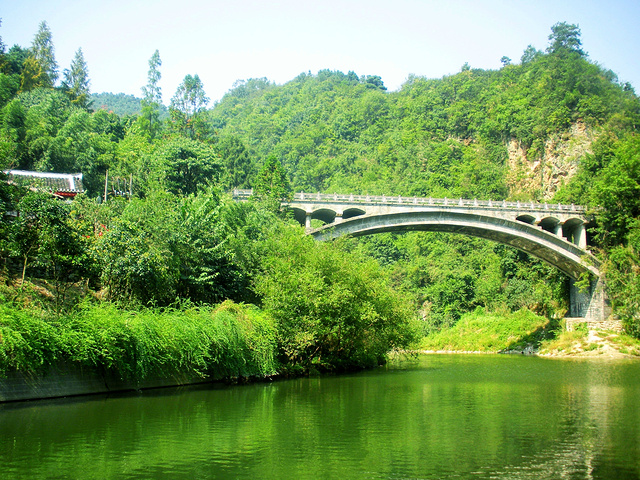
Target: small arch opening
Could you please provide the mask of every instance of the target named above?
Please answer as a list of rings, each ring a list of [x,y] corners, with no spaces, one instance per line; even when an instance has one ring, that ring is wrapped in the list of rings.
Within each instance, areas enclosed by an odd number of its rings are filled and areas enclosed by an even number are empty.
[[[336,212],[330,209],[320,209],[313,212],[311,216],[312,219],[316,219],[321,221],[325,224],[333,223],[336,216]]]
[[[560,222],[560,220],[554,217],[546,217],[541,220],[539,224],[542,229],[551,233],[555,234],[558,230],[558,226]]]
[[[536,218],[530,215],[521,215],[515,218],[518,221],[532,225],[535,223]]]
[[[349,208],[344,211],[342,217],[344,220],[358,216],[364,215],[366,213],[364,210],[357,208]]]

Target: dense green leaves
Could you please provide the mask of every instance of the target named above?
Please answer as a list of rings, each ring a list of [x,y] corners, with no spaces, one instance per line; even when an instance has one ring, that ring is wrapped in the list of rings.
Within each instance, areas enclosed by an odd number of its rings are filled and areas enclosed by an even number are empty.
[[[331,244],[319,243],[303,235],[300,228],[282,228],[268,243],[263,265],[264,271],[256,280],[255,289],[262,296],[264,306],[278,323],[282,355],[287,364],[297,368],[331,369],[373,365],[380,363],[390,348],[404,348],[410,345],[416,332],[411,309],[407,299],[391,288],[377,263],[344,250]]]
[[[193,140],[177,137],[169,141],[163,142],[158,150],[157,157],[166,167],[166,183],[169,191],[176,194],[187,195],[195,193],[209,184],[217,183],[220,175],[220,165],[216,151],[211,146]]]
[[[262,377],[275,374],[279,366],[276,360],[276,331],[272,319],[254,307],[239,305],[228,302],[215,309],[190,307],[180,310],[121,310],[108,303],[97,305],[84,304],[76,311],[52,321],[46,317],[0,304],[0,339],[0,377],[12,370],[33,373],[46,374],[60,362],[70,363],[119,378],[140,382],[152,376],[168,376],[177,374],[195,379],[200,378],[218,379],[240,377]]]

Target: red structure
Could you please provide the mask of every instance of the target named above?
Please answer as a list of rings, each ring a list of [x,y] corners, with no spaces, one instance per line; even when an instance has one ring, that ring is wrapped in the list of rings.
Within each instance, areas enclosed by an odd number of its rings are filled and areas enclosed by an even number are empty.
[[[8,178],[8,182],[17,185],[47,191],[56,196],[63,198],[73,199],[78,194],[84,192],[82,181],[82,173],[66,174],[62,173],[42,172],[15,170],[7,170],[3,172]]]

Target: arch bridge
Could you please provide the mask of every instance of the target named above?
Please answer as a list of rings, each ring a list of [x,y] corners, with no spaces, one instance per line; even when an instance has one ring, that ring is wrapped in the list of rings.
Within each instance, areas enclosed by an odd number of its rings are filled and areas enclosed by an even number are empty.
[[[307,230],[308,234],[319,240],[331,240],[345,235],[358,236],[386,232],[421,231],[435,231],[464,234],[484,238],[511,246],[539,258],[568,275],[571,279],[570,296],[571,305],[569,315],[573,317],[582,317],[589,321],[600,321],[609,316],[610,311],[603,287],[597,261],[588,250],[589,242],[587,229],[593,222],[582,206],[528,202],[485,201],[464,199],[448,199],[390,196],[352,195],[295,193],[291,200],[283,203],[283,207],[292,209],[295,217]],[[586,272],[593,278],[588,292],[580,292],[573,284]],[[234,199],[245,200],[252,194],[252,190],[234,190]],[[318,228],[311,228],[313,219],[321,221],[324,225]]]

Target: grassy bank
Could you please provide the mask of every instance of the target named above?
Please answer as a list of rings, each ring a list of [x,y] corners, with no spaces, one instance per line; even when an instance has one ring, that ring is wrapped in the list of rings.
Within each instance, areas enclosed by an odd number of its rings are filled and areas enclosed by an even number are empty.
[[[144,379],[150,375],[195,374],[204,378],[263,377],[275,374],[278,370],[276,355],[276,330],[273,320],[255,307],[226,302],[215,308],[202,308],[122,310],[110,303],[84,304],[70,313],[62,316],[54,316],[44,310],[24,309],[6,304],[0,306],[0,375],[12,370],[39,374],[57,365],[70,363],[112,373],[124,379]]]
[[[454,327],[431,334],[424,338],[420,345],[423,351],[482,352],[487,353],[510,352],[527,352],[550,356],[640,356],[640,341],[623,333],[604,331],[589,331],[585,323],[575,331],[567,331],[563,321],[549,320],[524,309],[514,313],[491,313],[479,308],[471,313],[464,315]]]
[[[522,310],[512,313],[491,313],[479,308],[473,312],[466,314],[451,328],[434,333],[425,337],[421,343],[421,349],[431,351],[457,351],[494,353],[502,351],[523,349],[531,345],[538,345],[541,340],[552,334],[553,326],[548,319],[537,315],[528,310]]]
[[[588,331],[585,324],[583,328],[579,328],[573,331],[560,331],[555,337],[541,342],[538,353],[547,356],[589,356],[616,357],[627,356],[640,357],[640,340],[622,333],[604,330]]]

